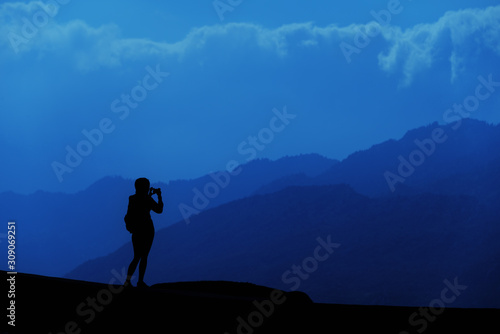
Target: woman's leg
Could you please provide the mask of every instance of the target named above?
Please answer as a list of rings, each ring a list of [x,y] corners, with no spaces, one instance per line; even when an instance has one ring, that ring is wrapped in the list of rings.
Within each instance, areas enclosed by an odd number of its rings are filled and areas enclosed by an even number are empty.
[[[139,275],[138,282],[142,282],[144,281],[144,277],[147,265],[147,255],[141,258],[139,266]]]
[[[133,274],[134,273],[139,262],[140,258],[134,256],[134,257],[130,264],[128,268],[127,274],[127,278],[126,281],[129,282],[130,282],[131,279]]]
[[[147,266],[147,261],[154,237],[154,233],[151,235],[147,237],[149,238],[145,238],[142,251],[139,267],[139,277],[138,282],[144,283],[144,277]]]
[[[126,283],[130,284],[130,281],[134,272],[135,272],[137,266],[141,258],[140,251],[140,239],[136,234],[132,234],[132,241],[134,253],[134,256],[128,268],[127,275]]]

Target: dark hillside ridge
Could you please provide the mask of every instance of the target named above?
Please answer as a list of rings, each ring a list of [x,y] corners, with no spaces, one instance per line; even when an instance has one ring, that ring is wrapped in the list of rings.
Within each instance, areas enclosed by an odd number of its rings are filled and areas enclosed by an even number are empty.
[[[424,330],[428,333],[476,332],[481,333],[498,331],[498,309],[463,309],[449,308],[433,311],[422,307],[428,314],[419,316],[419,308],[321,304],[312,303],[306,294],[298,292],[288,293],[278,290],[246,283],[228,282],[184,282],[161,284],[144,289],[133,288],[125,289],[118,284],[119,278],[111,284],[103,284],[17,273],[16,278],[16,291],[15,330],[3,320],[2,327],[8,333],[93,333],[219,333],[273,333],[365,333],[416,333]],[[1,275],[5,278],[8,274],[2,270]],[[413,325],[408,321],[413,318]]]

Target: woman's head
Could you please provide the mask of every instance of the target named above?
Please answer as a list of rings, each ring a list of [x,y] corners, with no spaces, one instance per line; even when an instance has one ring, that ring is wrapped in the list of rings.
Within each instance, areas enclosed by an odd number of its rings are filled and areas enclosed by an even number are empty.
[[[135,185],[136,193],[139,194],[148,194],[150,187],[150,181],[146,178],[139,178],[135,181]]]

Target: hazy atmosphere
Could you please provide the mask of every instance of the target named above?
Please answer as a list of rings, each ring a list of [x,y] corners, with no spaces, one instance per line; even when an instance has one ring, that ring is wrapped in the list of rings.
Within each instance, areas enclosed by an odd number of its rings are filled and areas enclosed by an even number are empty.
[[[352,153],[389,139],[399,139],[410,129],[436,122],[448,123],[462,117],[471,117],[495,123],[499,123],[497,84],[475,91],[482,79],[500,83],[498,68],[500,7],[493,1],[351,1],[347,2],[303,1],[235,1],[230,5],[223,1],[61,1],[5,2],[0,5],[0,55],[2,79],[0,83],[0,138],[2,154],[7,160],[2,165],[0,190],[26,194],[39,190],[71,192],[82,190],[104,176],[115,175],[133,179],[144,174],[156,182],[195,178],[213,171],[225,169],[229,161],[244,163],[254,158],[277,159],[287,155],[317,153],[329,158],[342,160]],[[452,106],[465,103],[461,114]],[[465,99],[480,93],[481,99]]]
[[[372,326],[359,313],[392,326],[390,330],[375,327],[356,332],[423,332],[430,321],[422,309],[438,316],[449,307],[433,329],[476,321],[472,314],[490,317],[500,306],[500,6],[495,0],[412,1],[186,0],[48,0],[0,2],[0,195],[0,247],[4,250],[1,270],[19,272],[17,285],[11,282],[12,299],[31,308],[38,332],[100,332],[120,319],[125,332],[134,321],[139,333],[177,324],[204,327],[201,317],[217,327],[217,333],[242,332],[241,319],[248,320],[246,334],[263,324],[295,328],[295,320],[324,329],[334,316],[351,326]],[[262,315],[281,303],[276,317]],[[88,301],[100,301],[102,307],[86,308]],[[32,318],[19,314],[19,322]]]

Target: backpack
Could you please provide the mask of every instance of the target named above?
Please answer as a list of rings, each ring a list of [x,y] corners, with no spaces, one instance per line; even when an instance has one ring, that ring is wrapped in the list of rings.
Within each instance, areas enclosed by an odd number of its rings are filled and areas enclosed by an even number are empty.
[[[137,229],[138,222],[135,216],[131,214],[130,215],[128,211],[127,213],[124,218],[124,219],[126,226],[127,231],[131,232],[129,233],[134,233]]]
[[[124,219],[126,226],[127,232],[128,230],[131,234],[132,233],[136,232],[140,224],[140,221],[139,216],[137,212],[137,207],[134,196],[129,197],[129,204],[127,210],[127,212],[124,218]]]
[[[151,219],[149,212],[151,210],[149,206],[152,200],[150,196],[141,196],[133,195],[129,197],[129,203],[126,214],[124,218],[127,230],[131,233],[137,232],[144,227],[144,223]]]

